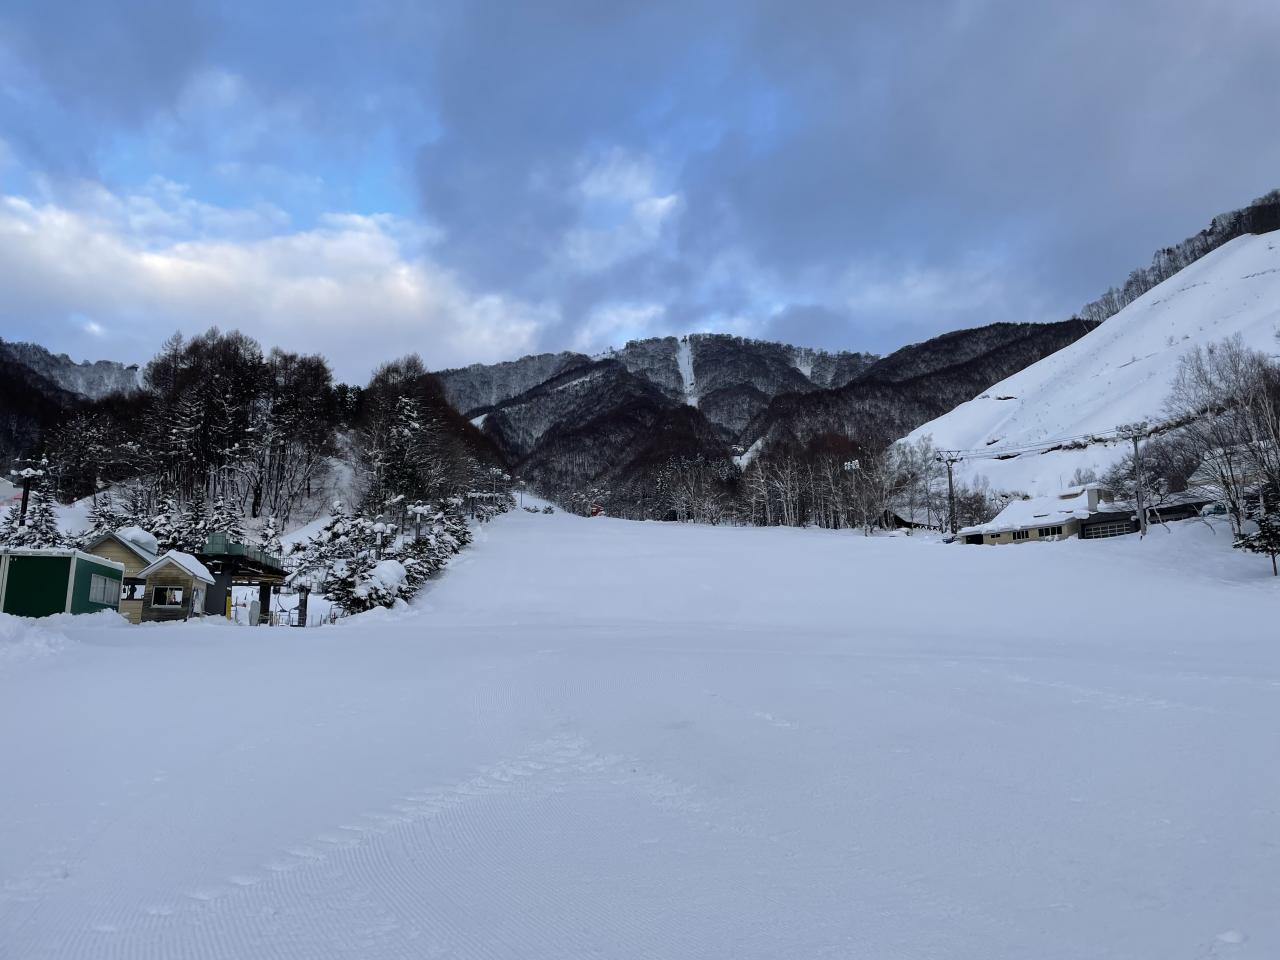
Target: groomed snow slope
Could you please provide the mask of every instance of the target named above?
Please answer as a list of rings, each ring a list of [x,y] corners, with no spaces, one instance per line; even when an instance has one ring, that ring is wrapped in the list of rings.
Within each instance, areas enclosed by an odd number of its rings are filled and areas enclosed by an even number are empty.
[[[109,617],[51,619],[37,628],[6,619],[0,642],[29,653],[0,661],[0,956],[18,958],[290,958],[971,958],[1264,958],[1279,952],[1280,649],[1273,630],[1280,593],[1264,561],[1231,552],[1225,534],[1196,523],[1135,540],[977,548],[809,531],[692,527],[516,513],[495,522],[415,610],[360,617],[334,629],[274,630],[191,624],[108,629]]]
[[[1142,296],[1078,341],[991,387],[979,397],[914,430],[908,439],[930,436],[940,449],[971,450],[1005,448],[1113,430],[1120,423],[1159,418],[1180,358],[1196,345],[1205,346],[1237,334],[1250,346],[1275,355],[1280,349],[1275,337],[1280,325],[1280,233],[1240,237],[1197,261]],[[1043,454],[1031,452],[1010,460],[970,459],[957,466],[957,476],[970,480],[984,474],[995,489],[1049,495],[1066,487],[1077,467],[1102,471],[1123,455],[1128,445],[1119,444]]]

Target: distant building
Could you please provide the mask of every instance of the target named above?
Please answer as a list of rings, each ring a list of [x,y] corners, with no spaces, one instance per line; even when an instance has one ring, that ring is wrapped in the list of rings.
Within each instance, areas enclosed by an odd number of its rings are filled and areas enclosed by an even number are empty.
[[[89,613],[118,608],[121,592],[123,565],[78,550],[66,548],[10,548],[0,548],[0,611],[17,616],[41,617],[59,613]]]
[[[1055,496],[1030,497],[1012,501],[990,522],[963,528],[957,534],[966,544],[997,544],[1026,542],[1036,540],[1059,540],[1074,536],[1083,539],[1102,539],[1136,533],[1140,528],[1136,503],[1113,499],[1111,492],[1101,484],[1092,483],[1065,491]],[[1147,506],[1149,524],[1197,517],[1207,499],[1190,493],[1165,495],[1160,504]]]
[[[1089,484],[1052,496],[1044,496],[1011,501],[991,522],[959,529],[958,536],[968,544],[997,544],[1027,542],[1033,540],[1057,540],[1075,536],[1085,539],[1105,538],[1135,532],[1138,528],[1135,513],[1113,502],[1108,491],[1099,484]]]

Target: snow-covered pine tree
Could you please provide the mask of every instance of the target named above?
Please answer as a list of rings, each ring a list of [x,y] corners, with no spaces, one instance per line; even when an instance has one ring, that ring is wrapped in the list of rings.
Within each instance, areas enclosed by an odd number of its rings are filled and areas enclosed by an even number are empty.
[[[450,497],[441,503],[441,520],[444,534],[448,539],[450,547],[452,553],[458,553],[472,541],[472,532],[463,511],[464,501],[462,497]]]
[[[330,519],[323,527],[304,542],[295,543],[290,553],[290,559],[294,572],[291,579],[296,583],[309,585],[313,589],[320,590],[331,566],[337,561],[354,555],[359,546],[357,539],[353,539],[353,518],[347,515],[343,502],[339,500],[332,505]]]
[[[140,481],[135,480],[122,485],[114,497],[114,507],[120,527],[136,526],[148,530],[152,517],[148,508],[149,494]]]
[[[278,557],[283,555],[280,526],[278,519],[274,515],[267,518],[259,532],[257,543],[260,549],[269,555]]]
[[[417,593],[421,586],[443,567],[449,554],[448,549],[443,549],[439,539],[435,533],[428,529],[416,538],[407,538],[399,547],[394,556],[404,566],[406,573],[406,586],[403,592],[406,599]]]
[[[178,548],[189,552],[196,552],[203,548],[209,529],[209,515],[208,502],[203,485],[198,485],[195,489],[190,503],[186,505],[184,521],[181,529],[185,546]]]
[[[224,533],[229,541],[240,543],[244,542],[245,536],[242,519],[238,510],[223,497],[219,497],[215,502],[206,529],[207,534]]]
[[[1280,555],[1280,512],[1260,515],[1257,520],[1258,530],[1252,533],[1241,535],[1233,546],[1244,550],[1268,556],[1271,561],[1274,575],[1280,575],[1277,560]]]
[[[24,526],[9,529],[8,545],[16,547],[39,548],[51,548],[65,546],[67,541],[58,528],[53,502],[47,497],[42,485],[36,485],[31,490]]]
[[[336,559],[326,570],[320,588],[324,596],[350,613],[362,612],[379,605],[390,605],[390,601],[384,604],[381,597],[371,597],[368,585],[376,561],[371,550],[358,550],[350,556]]]
[[[108,489],[97,494],[86,516],[87,528],[77,539],[78,544],[86,545],[106,533],[113,532],[123,525],[112,492]]]
[[[205,538],[203,517],[197,518],[189,508],[177,502],[176,498],[168,497],[163,502],[161,510],[145,526],[156,537],[161,553],[171,549],[187,552],[199,551],[203,547]]]
[[[296,568],[290,580],[296,584],[307,584],[350,613],[361,612],[377,606],[389,606],[400,598],[408,599],[416,589],[409,581],[408,567],[402,562],[403,547],[393,538],[385,538],[379,558],[377,523],[366,518],[346,515],[340,502],[336,502],[330,521],[303,544],[296,546],[289,556]]]
[[[11,544],[12,537],[19,528],[19,521],[21,512],[20,501],[14,501],[5,512],[0,521],[0,546],[6,546]]]
[[[173,498],[166,498],[161,504],[159,511],[150,517],[146,523],[142,525],[154,535],[158,543],[158,547],[161,552],[173,549],[179,539],[178,528],[178,520],[180,513],[180,507]]]

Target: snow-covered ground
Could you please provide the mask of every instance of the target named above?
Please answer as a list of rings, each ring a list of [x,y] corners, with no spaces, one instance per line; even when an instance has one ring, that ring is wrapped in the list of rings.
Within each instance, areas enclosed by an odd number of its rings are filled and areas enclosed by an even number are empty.
[[[1193,522],[1137,539],[984,548],[803,530],[714,528],[516,513],[495,521],[416,607],[307,631],[201,624],[112,627],[110,615],[0,624],[0,955],[9,958],[802,958],[1272,958],[1280,950],[1280,646],[1275,627],[1280,591],[1264,560],[1231,552],[1227,532]]]
[[[1248,346],[1275,355],[1280,351],[1280,233],[1238,237],[1159,284],[1078,341],[1001,381],[973,400],[914,430],[908,440],[931,436],[938,449],[996,452],[1110,431],[1122,423],[1160,419],[1180,358],[1196,346],[1204,347],[1238,334]],[[1068,487],[1077,467],[1102,472],[1130,450],[1126,442],[1045,453],[1030,452],[1005,460],[967,458],[956,466],[956,478],[970,481],[982,474],[996,490],[1052,495]]]

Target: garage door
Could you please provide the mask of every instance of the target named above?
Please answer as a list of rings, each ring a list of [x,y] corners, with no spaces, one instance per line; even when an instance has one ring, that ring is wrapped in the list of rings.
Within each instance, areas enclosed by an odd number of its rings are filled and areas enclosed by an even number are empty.
[[[1126,520],[1109,521],[1087,526],[1082,529],[1081,539],[1099,539],[1127,535],[1132,532],[1132,524]]]

